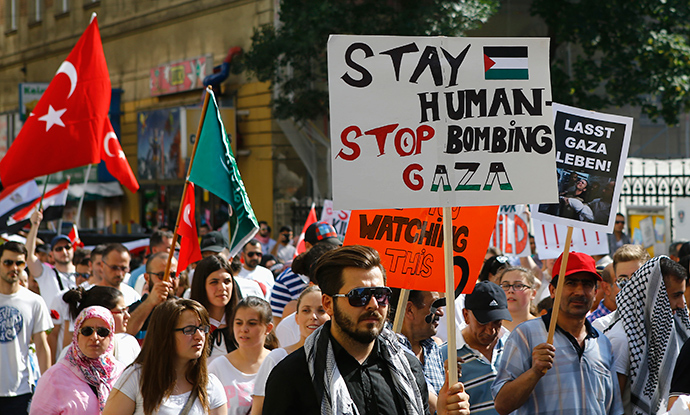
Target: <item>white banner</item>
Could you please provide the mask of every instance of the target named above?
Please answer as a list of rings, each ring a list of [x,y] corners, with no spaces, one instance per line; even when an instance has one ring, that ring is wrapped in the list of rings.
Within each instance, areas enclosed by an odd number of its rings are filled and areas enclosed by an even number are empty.
[[[554,204],[532,205],[532,214],[534,218],[570,226],[609,233],[613,231],[631,135],[633,118],[588,111],[554,103],[553,107],[555,120],[554,125],[556,145],[556,156],[559,191],[559,202]]]
[[[326,222],[333,226],[341,240],[344,240],[349,222],[351,212],[348,210],[333,210],[333,200],[324,199],[324,202],[320,222]]]
[[[498,248],[507,256],[525,257],[531,255],[529,240],[529,216],[525,205],[508,205],[499,207],[495,229],[489,244]]]
[[[556,258],[564,251],[565,240],[567,235],[567,226],[548,222],[544,222],[533,218],[533,229],[538,256],[541,260]],[[580,252],[590,255],[605,255],[609,253],[607,234],[603,232],[574,228],[571,240],[571,251]]]
[[[549,40],[545,38],[468,38],[356,36],[332,35],[328,43],[328,59],[332,152],[334,206],[339,209],[477,206],[528,203],[556,203],[557,195],[549,62]]]

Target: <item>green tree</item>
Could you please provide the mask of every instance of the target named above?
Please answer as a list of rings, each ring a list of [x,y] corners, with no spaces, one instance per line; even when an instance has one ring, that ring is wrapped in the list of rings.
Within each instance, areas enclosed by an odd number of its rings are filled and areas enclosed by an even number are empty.
[[[246,53],[238,70],[247,69],[261,81],[271,81],[278,92],[274,102],[274,116],[280,119],[293,118],[299,121],[316,118],[328,113],[327,68],[326,51],[328,36],[332,34],[432,36],[436,35],[457,36],[484,23],[498,8],[498,0],[310,0],[281,0],[280,5],[280,24],[277,28],[272,25],[266,25],[255,30],[251,49]]]
[[[661,117],[667,124],[677,124],[680,115],[690,109],[690,46],[687,41],[690,30],[690,3],[686,0],[532,0],[532,14],[543,18],[548,27],[548,34],[551,40],[552,80],[553,97],[555,101],[593,110],[611,106],[638,105],[652,120]],[[571,62],[556,52],[561,46],[570,44]]]

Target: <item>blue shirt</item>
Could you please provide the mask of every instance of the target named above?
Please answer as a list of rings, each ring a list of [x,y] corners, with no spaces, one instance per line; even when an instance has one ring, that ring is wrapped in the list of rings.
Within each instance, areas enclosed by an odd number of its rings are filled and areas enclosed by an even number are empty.
[[[591,313],[586,317],[589,322],[593,322],[598,318],[605,316],[611,313],[612,311],[607,308],[604,304],[604,300],[602,299],[599,304],[599,305],[595,311]]]
[[[458,380],[464,385],[465,391],[470,397],[470,412],[473,414],[486,414],[497,415],[494,405],[494,401],[491,388],[494,380],[497,374],[497,367],[500,362],[508,332],[505,330],[500,330],[502,335],[497,341],[492,354],[492,360],[490,361],[480,352],[472,348],[465,342],[464,337],[461,332],[457,337],[457,357],[462,360],[461,366],[462,370],[461,375]],[[442,358],[447,360],[447,343],[441,346]]]
[[[585,320],[585,324],[588,334],[584,341],[584,347],[580,348],[574,337],[557,326],[554,338],[555,354],[554,365],[539,381],[523,406],[516,410],[515,414],[556,414],[567,415],[596,414],[619,415],[623,413],[618,382],[613,370],[614,358],[609,340]],[[498,373],[492,387],[494,399],[507,381],[512,381],[532,367],[532,350],[538,345],[546,342],[551,313],[540,318],[527,321],[517,326],[507,339],[502,359],[499,363]]]
[[[434,391],[437,396],[445,381],[444,360],[441,354],[441,349],[431,337],[420,342],[422,349],[422,354],[424,359],[422,363],[425,378],[430,389]],[[398,338],[400,342],[408,353],[414,355],[410,341],[404,335],[397,333]]]

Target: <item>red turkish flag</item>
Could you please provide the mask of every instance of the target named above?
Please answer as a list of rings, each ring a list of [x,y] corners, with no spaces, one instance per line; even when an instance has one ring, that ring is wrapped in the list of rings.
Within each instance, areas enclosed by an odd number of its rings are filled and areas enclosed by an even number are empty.
[[[140,187],[123,151],[119,141],[108,118],[106,117],[104,133],[102,134],[103,140],[101,150],[101,159],[105,162],[107,170],[123,185],[129,189],[133,193],[137,191]]]
[[[195,205],[194,184],[188,181],[185,196],[183,203],[182,217],[179,222],[178,233],[182,237],[178,260],[178,271],[180,272],[186,269],[189,264],[196,262],[202,259],[199,243],[197,229],[195,219]]]
[[[94,18],[64,62],[59,67],[56,74],[6,154],[0,161],[0,181],[2,188],[36,177],[99,162],[104,124],[108,113],[111,96],[111,85],[96,18]]]

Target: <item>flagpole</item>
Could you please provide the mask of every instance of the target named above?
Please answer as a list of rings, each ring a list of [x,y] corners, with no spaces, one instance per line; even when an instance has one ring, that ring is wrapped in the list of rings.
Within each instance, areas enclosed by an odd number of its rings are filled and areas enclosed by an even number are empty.
[[[212,87],[208,86],[206,89],[206,93],[197,130],[196,137],[191,156],[187,172],[179,209],[174,230],[173,240],[172,241],[170,254],[167,261],[163,281],[169,281],[170,269],[175,248],[178,238],[178,233],[181,216],[183,215],[184,203],[190,175],[201,133],[204,120],[212,91]]]
[[[42,210],[42,205],[45,194],[47,189],[48,179],[50,175],[51,174],[49,174],[45,176],[45,180],[43,189],[39,204],[38,211]]]
[[[84,200],[85,199],[86,189],[91,170],[93,164],[89,164],[87,168],[87,169],[84,182],[83,192],[78,205],[78,209],[74,222],[78,229],[82,209]]]

